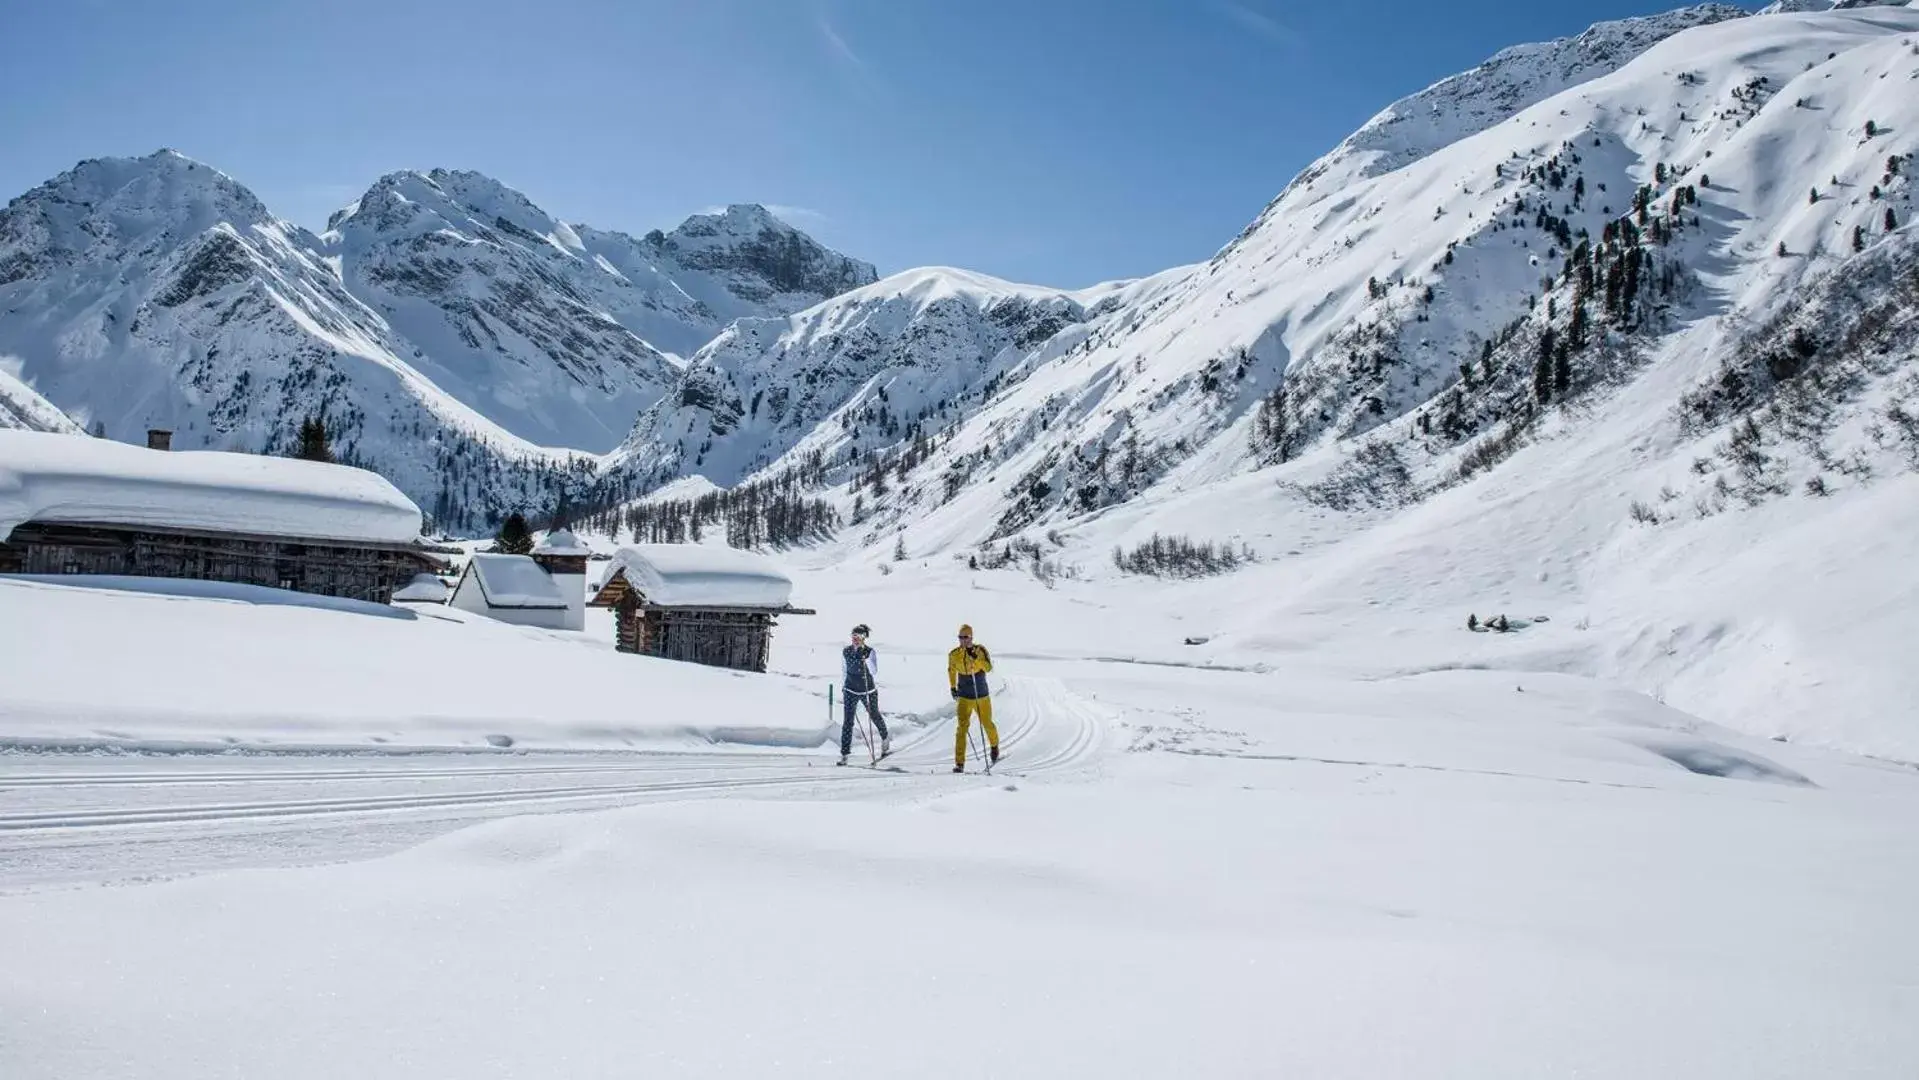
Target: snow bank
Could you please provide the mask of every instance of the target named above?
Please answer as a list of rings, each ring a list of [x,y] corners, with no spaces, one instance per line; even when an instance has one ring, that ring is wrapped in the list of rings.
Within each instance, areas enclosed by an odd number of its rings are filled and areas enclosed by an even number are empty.
[[[551,575],[528,556],[490,553],[475,553],[471,558],[466,573],[476,578],[488,605],[494,607],[529,608],[565,608],[566,600]]]
[[[646,544],[623,547],[611,562],[603,582],[620,573],[651,604],[667,607],[702,606],[779,608],[788,605],[793,582],[773,561],[754,553],[727,548],[688,544]]]
[[[419,535],[422,516],[417,506],[384,478],[367,470],[291,459],[223,452],[162,452],[106,440],[22,431],[0,431],[0,538],[31,521],[212,530],[358,542],[409,543]]]
[[[704,747],[717,743],[821,747],[827,738],[821,691],[806,681],[614,653],[607,624],[594,626],[602,640],[506,623],[445,607],[372,605],[272,589],[219,583],[62,578],[55,582],[0,578],[0,747],[300,749],[488,748],[502,735],[517,749],[553,748]],[[112,679],[100,678],[98,662],[101,627],[129,646],[115,651]],[[645,700],[646,709],[617,706]]]

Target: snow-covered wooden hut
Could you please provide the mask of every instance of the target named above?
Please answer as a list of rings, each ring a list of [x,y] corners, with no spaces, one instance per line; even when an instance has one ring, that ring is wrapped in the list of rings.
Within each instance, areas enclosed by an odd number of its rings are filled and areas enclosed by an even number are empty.
[[[174,452],[67,434],[0,430],[0,573],[120,575],[225,581],[386,603],[398,587],[442,565],[420,539],[421,514],[417,506],[383,477],[360,468],[282,458],[212,451]]]
[[[613,559],[589,606],[610,608],[615,612],[616,648],[620,651],[744,670],[766,671],[772,629],[781,614],[815,614],[812,610],[791,606],[792,580],[771,560],[751,552],[693,544],[646,544],[623,548]]]

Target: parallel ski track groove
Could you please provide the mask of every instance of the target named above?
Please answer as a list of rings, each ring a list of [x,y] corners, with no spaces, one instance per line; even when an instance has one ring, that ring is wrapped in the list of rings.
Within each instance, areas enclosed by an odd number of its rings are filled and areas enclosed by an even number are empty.
[[[737,760],[715,759],[689,766],[683,759],[637,760],[631,763],[592,765],[544,765],[529,767],[482,768],[331,770],[297,770],[211,773],[60,774],[31,776],[0,774],[0,790],[21,787],[158,786],[287,783],[330,781],[384,781],[410,779],[441,779],[517,775],[658,771],[694,768],[791,768],[795,763],[792,754],[765,757],[743,756]]]
[[[848,774],[702,780],[617,786],[587,786],[409,796],[387,796],[191,806],[48,812],[0,816],[0,832],[63,829],[347,813],[584,800],[619,796],[828,784],[871,779],[870,775]]]

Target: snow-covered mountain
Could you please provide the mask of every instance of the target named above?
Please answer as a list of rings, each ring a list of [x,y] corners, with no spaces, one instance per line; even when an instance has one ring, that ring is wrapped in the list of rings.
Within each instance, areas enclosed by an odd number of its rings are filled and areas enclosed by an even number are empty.
[[[1685,29],[1746,16],[1746,10],[1726,4],[1705,4],[1661,14],[1597,23],[1579,35],[1550,41],[1509,46],[1472,70],[1444,79],[1383,109],[1340,145],[1302,172],[1274,203],[1275,207],[1302,185],[1336,191],[1343,184],[1388,173],[1506,120],[1525,109],[1564,90],[1612,72],[1653,45]]]
[[[896,275],[782,319],[741,319],[692,358],[675,393],[641,415],[625,443],[608,460],[615,473],[657,481],[695,473],[721,484],[734,484],[786,454],[845,460],[963,420],[1000,381],[1057,356],[1094,310],[1112,310],[1129,286],[1109,285],[1076,293],[1019,285],[952,268],[925,268]]]
[[[409,361],[438,387],[531,443],[603,451],[616,442],[634,414],[663,395],[678,372],[668,358],[614,319],[599,294],[616,285],[613,277],[583,257],[579,236],[518,193],[474,172],[393,173],[378,180],[353,206],[334,215],[323,239],[348,291],[377,314],[407,346]]]
[[[545,496],[557,475],[591,467],[520,439],[442,390],[408,360],[416,350],[345,288],[314,234],[273,216],[250,191],[216,170],[169,150],[143,158],[89,160],[11,202],[0,216],[0,353],[18,358],[21,372],[48,400],[121,440],[140,441],[149,426],[173,429],[176,447],[278,451],[289,446],[303,416],[324,414],[340,457],[380,470],[420,502],[455,517]]]
[[[343,457],[380,470],[441,519],[477,526],[506,507],[551,505],[562,476],[584,484],[594,469],[589,456],[617,445],[637,414],[678,384],[681,364],[628,327],[663,329],[677,344],[705,342],[734,313],[780,314],[873,278],[872,268],[831,252],[754,206],[694,217],[673,234],[641,240],[561,223],[509,188],[472,172],[397,173],[381,179],[320,236],[273,216],[254,194],[225,174],[170,150],[143,158],[90,160],[14,200],[0,214],[0,356],[18,357],[18,371],[54,404],[119,438],[138,442],[150,426],[175,429],[177,446],[272,451],[287,446],[302,417],[323,412]]]
[[[81,426],[10,372],[6,363],[0,361],[0,430],[21,430],[67,434],[83,434]]]
[[[618,443],[638,413],[661,399],[677,381],[680,367],[663,352],[690,352],[712,339],[732,318],[784,314],[874,280],[873,268],[830,251],[755,205],[690,218],[672,233],[639,238],[559,221],[513,189],[478,173],[438,169],[383,176],[358,202],[334,215],[323,238],[349,289],[412,346],[412,361],[441,388],[530,442],[602,452]]]
[[[625,325],[658,348],[689,357],[737,318],[782,316],[876,281],[874,266],[834,252],[757,205],[732,205],[717,213],[692,216],[671,232],[653,231],[638,239],[623,233],[577,226],[577,234],[589,258],[630,285],[624,298],[609,299],[609,310]]]
[[[1701,319],[1756,322],[1911,217],[1908,159],[1919,131],[1919,11],[1885,7],[1730,18],[1717,7],[1610,25],[1547,48],[1508,50],[1502,57],[1550,55],[1585,79],[1529,105],[1539,82],[1536,65],[1507,65],[1517,84],[1479,85],[1488,99],[1519,103],[1516,113],[1448,142],[1418,124],[1402,144],[1387,137],[1404,125],[1376,122],[1364,152],[1344,149],[1305,172],[1248,230],[1202,267],[1146,284],[994,387],[921,467],[987,480],[991,496],[942,499],[925,514],[930,535],[982,539],[1122,502],[1158,483],[1203,484],[1378,430],[1436,463],[1479,435],[1532,423],[1557,401],[1609,386],[1657,362],[1661,349]],[[1533,362],[1551,326],[1545,402],[1535,392]],[[1418,115],[1424,107],[1401,103],[1382,115]],[[1595,50],[1575,64],[1577,41]]]

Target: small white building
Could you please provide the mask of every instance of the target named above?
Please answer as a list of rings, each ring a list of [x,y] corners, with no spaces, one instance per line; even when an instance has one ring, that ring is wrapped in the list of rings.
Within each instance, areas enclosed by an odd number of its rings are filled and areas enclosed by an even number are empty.
[[[512,624],[564,629],[570,613],[567,602],[552,576],[529,556],[491,553],[477,553],[472,556],[457,582],[449,602],[450,606]]]
[[[473,555],[454,587],[449,605],[509,623],[575,631],[584,630],[586,564],[591,552],[570,530],[555,529],[528,555],[481,553]]]

